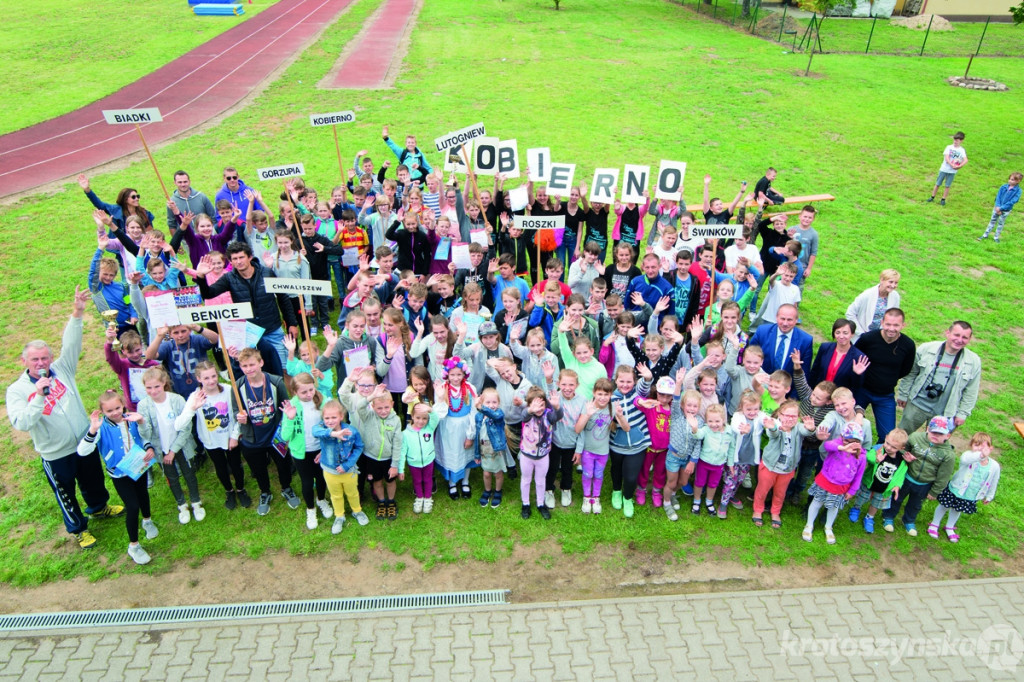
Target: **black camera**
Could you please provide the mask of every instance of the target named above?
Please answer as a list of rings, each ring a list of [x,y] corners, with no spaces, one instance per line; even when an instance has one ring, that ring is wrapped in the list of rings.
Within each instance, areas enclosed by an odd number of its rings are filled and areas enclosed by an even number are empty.
[[[943,390],[943,386],[936,382],[933,382],[924,387],[923,391],[926,398],[933,401],[939,398],[942,394]]]

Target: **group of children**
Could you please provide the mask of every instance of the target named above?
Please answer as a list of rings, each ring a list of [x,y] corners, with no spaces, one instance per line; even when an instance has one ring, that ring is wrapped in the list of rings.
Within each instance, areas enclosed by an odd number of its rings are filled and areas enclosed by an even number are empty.
[[[255,511],[266,516],[272,503],[270,462],[289,507],[306,509],[306,528],[333,517],[332,533],[343,532],[347,510],[360,526],[370,523],[361,501],[372,500],[377,521],[397,520],[399,483],[411,476],[413,514],[431,514],[439,478],[452,500],[472,497],[472,469],[481,468],[480,507],[500,508],[506,479],[519,479],[522,519],[571,506],[576,489],[582,514],[601,514],[605,471],[611,470],[610,507],[629,518],[649,502],[674,522],[687,495],[691,512],[723,519],[744,507],[739,490],[752,489],[752,523],[781,529],[783,505],[809,495],[804,539],[811,542],[816,518],[825,507],[825,539],[834,544],[837,513],[852,502],[849,515],[871,533],[878,510],[889,532],[905,499],[903,525],[911,535],[924,498],[941,502],[928,532],[934,538],[947,511],[945,533],[955,543],[957,517],[992,499],[1000,473],[987,434],[976,434],[956,473],[950,420],[936,415],[925,433],[890,432],[879,446],[849,388],[825,381],[809,386],[796,351],[792,371],[763,372],[765,350],[750,343],[742,323],[749,312],[750,328],[773,321],[780,307],[801,301],[800,288],[816,264],[815,208],[805,205],[790,231],[785,212],[762,218],[767,205],[785,200],[772,187],[772,168],[758,184],[755,215],[746,215],[745,184],[730,207],[709,195],[710,175],[705,180],[704,221],[745,223],[742,237],[718,244],[691,236],[695,217],[677,202],[592,206],[579,188],[567,204],[528,184],[531,215],[567,215],[564,235],[525,234],[511,225],[507,192],[472,192],[429,171],[411,136],[398,158],[421,158],[414,168],[399,164],[397,185],[360,153],[358,186],[336,188],[327,203],[300,182],[287,182],[276,233],[268,230],[273,217],[261,195],[246,189],[245,222],[229,204],[216,224],[209,217],[184,214],[172,245],[186,232],[191,268],[150,231],[105,233],[109,216],[96,214],[99,244],[90,278],[98,309],[118,309],[117,331],[109,330],[105,352],[124,389],[103,394],[81,449],[99,448],[128,511],[129,555],[140,564],[150,560],[139,544],[138,516],[149,539],[156,536],[145,477],[126,477],[116,463],[134,451],[147,464],[159,459],[184,523],[205,518],[196,475],[196,449],[212,461],[229,510],[251,507],[242,460],[260,488]],[[332,327],[333,296],[289,300],[295,312],[306,311],[310,335],[324,334],[325,350],[297,330],[282,342],[283,376],[263,371],[266,356],[257,348],[226,349],[235,384],[206,355],[218,345],[215,331],[184,325],[147,331],[144,288],[171,288],[186,275],[222,276],[229,264],[214,242],[227,230],[250,245],[256,263],[288,278],[338,279],[339,309]],[[101,255],[134,239],[138,256],[119,263]],[[453,247],[471,238],[468,269],[454,267]],[[539,248],[546,261],[532,287],[523,279]],[[606,265],[608,212],[616,214],[611,263]],[[653,216],[644,257],[637,263],[647,216]],[[297,472],[302,499],[291,487]],[[122,265],[129,284],[116,279]]]

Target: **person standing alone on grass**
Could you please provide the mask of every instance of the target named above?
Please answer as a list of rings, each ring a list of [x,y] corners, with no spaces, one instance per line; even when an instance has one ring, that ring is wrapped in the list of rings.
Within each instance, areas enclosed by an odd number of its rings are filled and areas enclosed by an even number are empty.
[[[1001,234],[1004,227],[1006,218],[1021,196],[1020,182],[1024,178],[1024,174],[1015,171],[1009,177],[1007,182],[999,188],[990,221],[984,233],[976,241],[981,241],[987,238],[991,232],[995,228],[994,242],[999,243]]]
[[[950,187],[958,170],[964,166],[968,160],[966,152],[962,145],[965,135],[962,131],[958,131],[953,137],[953,142],[945,148],[943,155],[943,162],[940,168],[930,197],[926,202],[933,202],[940,185],[944,183],[945,187],[940,204],[944,206],[949,195]]]
[[[43,469],[60,507],[67,532],[73,535],[83,549],[92,548],[97,540],[88,530],[88,519],[112,518],[123,514],[124,506],[108,504],[109,494],[105,486],[100,454],[95,450],[82,457],[77,452],[78,444],[89,429],[90,420],[82,402],[75,376],[82,347],[82,317],[90,296],[88,291],[79,291],[76,286],[72,315],[63,333],[61,353],[55,360],[49,346],[42,340],[29,341],[22,350],[21,361],[26,370],[6,391],[6,403],[9,419],[14,429],[29,432],[35,449],[41,456]],[[74,489],[77,483],[87,506],[83,515]]]

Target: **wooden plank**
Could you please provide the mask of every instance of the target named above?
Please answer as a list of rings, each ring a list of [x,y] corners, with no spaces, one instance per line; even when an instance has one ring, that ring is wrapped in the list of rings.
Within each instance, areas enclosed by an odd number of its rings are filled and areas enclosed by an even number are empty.
[[[1014,426],[1019,435],[1024,439],[1024,422],[1014,422]]]
[[[823,201],[834,201],[835,197],[830,194],[816,194],[812,195],[787,197],[784,203],[772,205],[766,203],[766,209],[770,209],[774,206],[790,205],[795,204],[805,204]],[[687,203],[687,209],[693,211],[700,210],[703,205],[703,200],[692,203]],[[745,203],[748,209],[757,207],[757,202],[752,200]],[[722,198],[723,202],[728,206],[730,202]]]

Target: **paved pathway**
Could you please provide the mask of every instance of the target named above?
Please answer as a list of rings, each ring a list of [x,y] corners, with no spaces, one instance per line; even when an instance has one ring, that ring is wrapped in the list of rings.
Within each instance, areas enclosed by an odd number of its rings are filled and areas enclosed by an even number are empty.
[[[378,10],[346,49],[339,61],[319,86],[325,88],[376,89],[390,87],[389,79],[394,77],[403,60],[407,47],[404,42],[412,28],[422,4],[421,0],[387,0]]]
[[[262,680],[383,679],[503,680],[688,679],[741,681],[758,679],[917,680],[1021,679],[1024,675],[1024,578],[938,583],[729,593],[521,605],[477,609],[382,613],[312,618],[203,623],[179,626],[135,627],[113,632],[103,630],[19,633],[0,633],[0,680],[258,679]]]

